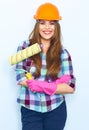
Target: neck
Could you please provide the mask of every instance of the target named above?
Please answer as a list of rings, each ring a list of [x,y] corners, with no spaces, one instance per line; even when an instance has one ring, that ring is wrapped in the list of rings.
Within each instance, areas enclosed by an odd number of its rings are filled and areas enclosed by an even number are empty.
[[[42,42],[42,50],[44,54],[46,54],[50,45],[50,42]]]

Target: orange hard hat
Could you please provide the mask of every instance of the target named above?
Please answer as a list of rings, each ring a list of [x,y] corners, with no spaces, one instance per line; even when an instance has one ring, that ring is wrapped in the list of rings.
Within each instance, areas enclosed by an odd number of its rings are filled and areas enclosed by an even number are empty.
[[[34,19],[38,19],[47,20],[61,20],[62,18],[60,15],[60,13],[57,7],[54,5],[50,3],[45,3],[41,5],[40,5],[37,10],[35,16],[34,14]]]

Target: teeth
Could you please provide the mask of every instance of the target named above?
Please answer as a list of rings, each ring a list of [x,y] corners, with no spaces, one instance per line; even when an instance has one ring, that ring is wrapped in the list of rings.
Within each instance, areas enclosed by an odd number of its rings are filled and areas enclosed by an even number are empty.
[[[50,34],[50,32],[46,31],[47,32],[43,32],[46,34]]]

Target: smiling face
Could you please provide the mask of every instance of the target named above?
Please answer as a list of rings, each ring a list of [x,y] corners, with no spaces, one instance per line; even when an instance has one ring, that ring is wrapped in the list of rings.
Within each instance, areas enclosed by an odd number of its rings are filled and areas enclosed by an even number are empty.
[[[55,21],[50,20],[52,21],[40,20],[39,23],[39,33],[41,37],[41,41],[50,41],[54,34],[55,28]]]

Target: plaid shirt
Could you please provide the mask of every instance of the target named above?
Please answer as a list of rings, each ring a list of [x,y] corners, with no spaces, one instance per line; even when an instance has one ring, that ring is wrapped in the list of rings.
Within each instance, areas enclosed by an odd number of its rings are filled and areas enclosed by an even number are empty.
[[[20,93],[18,99],[17,97],[17,102],[19,103],[23,106],[29,109],[39,112],[47,112],[52,110],[56,108],[63,102],[65,98],[64,99],[64,95],[60,94],[55,94],[51,96],[48,95],[44,93],[37,93],[39,92],[34,93],[29,89],[23,86],[20,89]],[[71,57],[69,53],[66,49],[63,49],[62,52],[61,56],[62,62],[61,69],[58,75],[59,78],[61,76],[67,74],[71,76],[71,79],[69,83],[68,83],[71,87],[75,88],[75,79],[73,75],[73,69],[72,64]],[[36,69],[34,65],[33,65],[31,60],[30,59],[29,57],[28,59],[24,60],[23,61],[16,64],[16,76],[17,82],[19,82],[27,78],[25,76],[25,71],[29,72],[33,74],[34,73]],[[46,67],[46,55],[45,55],[41,53],[42,59],[42,61],[41,76],[35,80],[39,80],[43,81],[45,80],[46,72],[47,72]],[[24,49],[28,46],[29,42],[30,41],[25,41],[21,43],[18,47],[17,52],[23,49]]]

